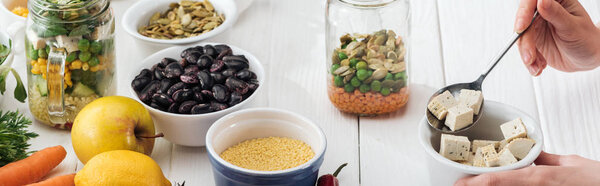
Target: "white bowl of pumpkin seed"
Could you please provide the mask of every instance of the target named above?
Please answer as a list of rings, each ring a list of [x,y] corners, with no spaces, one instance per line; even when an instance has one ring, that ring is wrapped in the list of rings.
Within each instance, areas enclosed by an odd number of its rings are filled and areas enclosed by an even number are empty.
[[[233,0],[214,0],[210,1],[206,0],[141,0],[136,3],[127,9],[122,20],[122,26],[128,34],[138,39],[152,43],[163,44],[186,44],[196,42],[210,38],[223,32],[234,24],[238,16],[236,4]]]

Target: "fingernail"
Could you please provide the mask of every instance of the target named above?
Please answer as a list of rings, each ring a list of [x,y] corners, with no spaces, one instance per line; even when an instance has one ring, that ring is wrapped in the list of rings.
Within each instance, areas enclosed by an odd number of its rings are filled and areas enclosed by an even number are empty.
[[[537,74],[539,70],[537,66],[537,65],[534,64],[532,65],[527,66],[527,68],[530,74],[534,76],[537,76]]]

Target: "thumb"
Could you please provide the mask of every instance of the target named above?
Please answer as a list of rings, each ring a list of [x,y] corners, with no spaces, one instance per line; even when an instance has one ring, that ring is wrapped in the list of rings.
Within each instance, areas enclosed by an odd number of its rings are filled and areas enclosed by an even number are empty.
[[[569,13],[560,3],[554,0],[540,0],[537,5],[539,14],[547,21],[555,27],[562,30],[566,29],[570,29],[572,24],[574,16]]]

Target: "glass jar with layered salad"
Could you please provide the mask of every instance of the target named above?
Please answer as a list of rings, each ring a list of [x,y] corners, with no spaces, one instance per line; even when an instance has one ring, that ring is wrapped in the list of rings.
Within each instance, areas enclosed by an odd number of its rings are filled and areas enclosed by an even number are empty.
[[[77,113],[88,103],[100,97],[115,94],[116,86],[113,80],[115,72],[114,47],[114,16],[108,0],[29,0],[28,4],[29,12],[25,36],[26,57],[29,100],[29,107],[33,116],[41,122],[58,128],[69,129]]]
[[[408,0],[328,0],[326,18],[327,22],[326,29],[327,78],[328,96],[335,107],[344,112],[366,116],[370,116],[392,112],[404,106],[408,100],[408,59],[409,17],[409,5]]]

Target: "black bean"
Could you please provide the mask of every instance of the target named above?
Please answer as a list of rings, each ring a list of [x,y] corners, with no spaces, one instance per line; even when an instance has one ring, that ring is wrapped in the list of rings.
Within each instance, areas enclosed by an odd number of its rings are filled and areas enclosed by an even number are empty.
[[[160,87],[160,85],[159,81],[155,80],[151,82],[140,92],[139,97],[142,102],[149,103],[151,100],[153,94],[157,92]]]
[[[214,60],[213,63],[210,68],[210,72],[217,72],[223,70],[223,69],[225,66],[224,61],[220,60]]]
[[[204,71],[200,71],[196,74],[200,84],[201,88],[205,90],[209,90],[213,87],[214,83],[214,81],[210,74],[208,72]]]
[[[232,54],[232,50],[229,46],[225,45],[216,45],[215,48],[217,48],[218,55],[217,55],[216,59],[220,59],[219,60],[226,56],[228,56]]]
[[[167,66],[169,64],[175,62],[176,62],[178,61],[172,58],[163,58],[159,64],[160,64],[159,66],[163,68]]]
[[[201,69],[198,66],[194,65],[190,65],[188,66],[184,69],[184,73],[196,73]]]
[[[249,68],[249,64],[241,61],[233,60],[227,60],[229,61],[224,61],[224,63],[228,68],[237,70],[238,71],[240,70]]]
[[[198,67],[200,67],[202,69],[207,69],[211,68],[212,65],[214,60],[211,56],[207,55],[201,55],[197,63]]]
[[[160,81],[160,85],[159,92],[162,93],[167,93],[168,89],[175,83],[175,80],[169,79],[163,79]]]
[[[161,110],[165,110],[165,108],[154,102],[151,102],[150,105],[151,107],[157,109]]]
[[[211,112],[210,104],[200,103],[202,104],[198,104],[192,107],[191,112],[191,114],[200,114],[207,113]]]
[[[244,81],[249,81],[251,79],[255,79],[257,78],[255,73],[249,70],[245,69],[236,73],[235,77]]]
[[[158,68],[158,66],[154,71],[154,79],[156,80],[160,80],[165,78],[164,74],[164,70],[162,68]]]
[[[177,63],[171,63],[165,67],[164,72],[165,77],[170,78],[177,78],[183,74],[183,69],[181,65]]]
[[[249,88],[247,83],[234,77],[230,77],[226,80],[225,84],[230,91],[233,92],[237,92],[243,95],[247,93]]]
[[[233,92],[230,97],[228,105],[230,106],[228,107],[231,107],[238,104],[243,101],[243,95],[237,92]]]
[[[200,92],[195,92],[194,90],[193,95],[194,95],[193,98],[194,100],[201,103],[202,102],[204,102],[204,98],[202,93]]]
[[[176,103],[172,103],[168,108],[167,111],[173,113],[178,113],[179,105],[179,104],[175,102]]]
[[[143,69],[135,78],[135,79],[143,77],[152,78],[153,74],[153,72],[151,70],[147,69]]]
[[[212,87],[213,96],[216,101],[223,103],[227,102],[229,98],[230,97],[229,92],[226,87],[220,84],[217,84]]]
[[[248,90],[249,88],[248,92],[250,93],[253,93],[259,86],[259,84],[257,83],[248,83]]]
[[[218,72],[211,72],[210,74],[212,78],[213,78],[215,83],[219,84],[223,84],[224,83],[226,78],[222,73]]]
[[[197,102],[193,101],[189,100],[191,101],[186,101],[182,103],[181,104],[179,107],[178,112],[182,114],[189,114],[193,106],[197,105]]]
[[[132,88],[137,92],[141,91],[144,87],[145,87],[152,81],[151,78],[145,77],[142,77],[134,79],[131,83]]]
[[[190,52],[192,53],[188,53],[185,57],[185,58],[188,63],[188,64],[192,64],[193,65],[197,64],[198,60],[201,55],[201,53],[199,52]]]
[[[159,93],[155,93],[152,97],[152,101],[158,104],[163,107],[167,107],[174,103],[174,100],[173,100],[168,96],[165,94]]]
[[[207,90],[202,90],[201,92],[204,100],[207,101],[213,100],[214,98],[212,92],[213,91]]]
[[[222,75],[226,77],[227,78],[233,76],[237,73],[237,70],[229,68],[230,69],[226,69],[222,71]]]
[[[174,92],[176,92],[178,90],[182,89],[186,87],[185,83],[181,82],[178,82],[174,84],[166,91],[167,95],[172,96]]]
[[[180,76],[180,80],[185,83],[190,84],[195,84],[199,82],[199,78],[196,74],[198,73],[189,72],[191,73],[186,73]]]
[[[184,50],[180,53],[180,57],[183,58],[185,58],[189,53],[196,52],[200,53],[203,50],[198,50],[198,49],[194,47],[189,47],[191,48],[188,48]]]
[[[191,88],[193,92],[201,92],[202,90],[202,88],[198,86],[195,86]]]
[[[186,67],[188,63],[186,59],[185,58],[181,58],[183,59],[180,59],[178,63],[179,63],[181,67],[185,68]]]
[[[227,56],[223,57],[223,60],[226,61],[238,61],[245,62],[247,65],[249,62],[245,56],[243,55],[233,55],[231,56]]]
[[[213,101],[213,102],[210,103],[210,110],[213,111],[218,111],[223,110],[229,107],[225,104]]]
[[[189,89],[182,89],[175,91],[172,96],[172,99],[176,102],[181,102],[193,99],[193,91],[192,91]]]
[[[203,46],[199,45],[195,47],[193,47],[193,48],[202,53],[203,53],[204,49],[203,50]]]
[[[204,54],[206,54],[214,58],[216,58],[218,54],[215,48],[211,45],[205,45],[203,49],[204,49]]]

